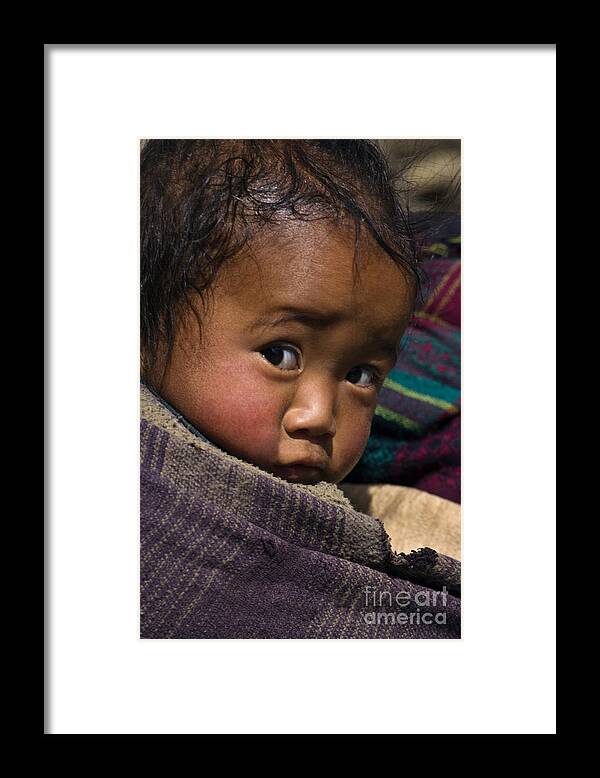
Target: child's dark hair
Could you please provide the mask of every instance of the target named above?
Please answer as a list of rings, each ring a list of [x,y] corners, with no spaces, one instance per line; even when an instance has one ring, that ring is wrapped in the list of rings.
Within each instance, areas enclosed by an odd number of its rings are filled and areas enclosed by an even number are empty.
[[[419,285],[418,259],[419,248],[407,209],[403,204],[386,159],[374,140],[149,140],[141,151],[141,341],[143,374],[152,369],[160,352],[164,356],[170,354],[182,306],[189,303],[189,292],[196,291],[204,303],[222,264],[241,251],[262,226],[278,224],[286,220],[349,219],[354,223],[357,244],[363,226],[386,253],[411,276],[417,289]]]

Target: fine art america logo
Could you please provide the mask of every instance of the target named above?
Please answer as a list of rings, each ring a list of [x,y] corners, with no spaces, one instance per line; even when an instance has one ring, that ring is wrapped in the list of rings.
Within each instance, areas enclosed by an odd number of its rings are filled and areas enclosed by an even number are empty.
[[[426,624],[446,624],[447,589],[444,585],[441,591],[425,590],[412,591],[400,590],[393,592],[372,586],[365,586],[365,606],[374,610],[363,611],[364,622],[371,625],[380,624],[409,624],[413,625]]]

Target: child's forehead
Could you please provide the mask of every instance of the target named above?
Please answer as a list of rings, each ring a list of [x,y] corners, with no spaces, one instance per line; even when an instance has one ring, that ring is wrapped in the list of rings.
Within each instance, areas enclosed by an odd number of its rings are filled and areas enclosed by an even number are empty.
[[[295,319],[307,318],[335,320],[352,316],[379,328],[406,318],[412,307],[413,288],[405,273],[375,243],[364,236],[357,242],[354,227],[347,225],[338,226],[324,221],[290,224],[286,228],[263,233],[226,271],[221,280],[221,294],[236,296],[242,308],[259,320],[289,312],[298,314]]]

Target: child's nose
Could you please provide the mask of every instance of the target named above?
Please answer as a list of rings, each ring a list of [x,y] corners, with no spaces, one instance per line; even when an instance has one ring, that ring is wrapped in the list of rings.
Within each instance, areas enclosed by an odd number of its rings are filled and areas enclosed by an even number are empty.
[[[336,432],[336,424],[335,415],[337,390],[332,381],[315,379],[300,382],[289,407],[284,416],[283,423],[286,432],[290,435],[297,433],[306,433],[312,436],[320,436],[327,435],[333,437]]]

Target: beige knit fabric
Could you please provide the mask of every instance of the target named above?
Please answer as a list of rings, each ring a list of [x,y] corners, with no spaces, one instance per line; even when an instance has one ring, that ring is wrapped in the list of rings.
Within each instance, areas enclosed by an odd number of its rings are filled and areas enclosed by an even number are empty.
[[[391,539],[393,549],[397,552],[406,552],[423,547],[428,547],[457,560],[461,560],[461,506],[443,498],[412,488],[394,485],[350,484],[340,484],[340,488],[348,498],[355,509],[380,519]]]

